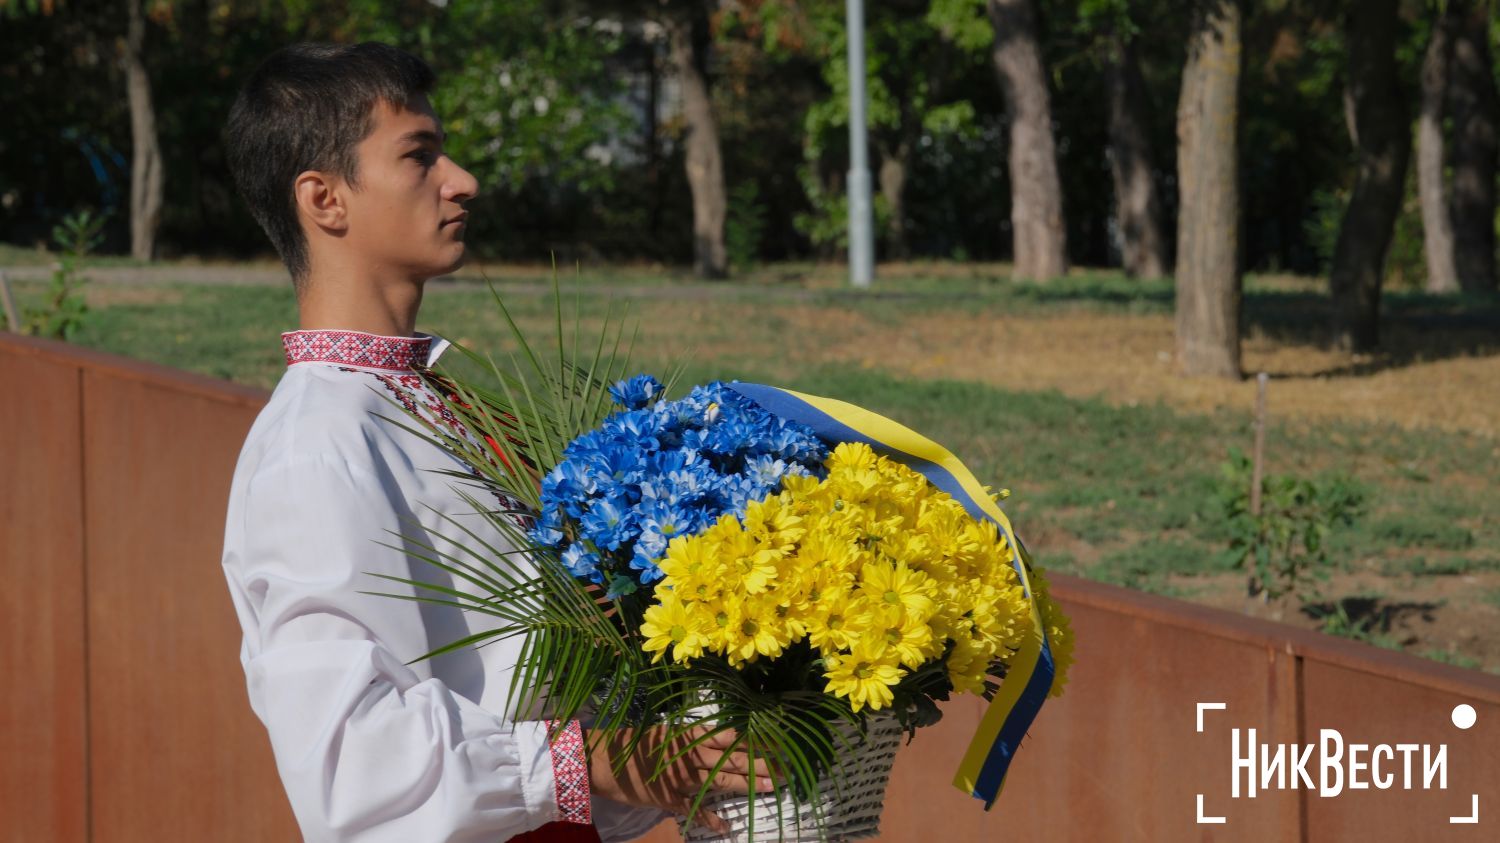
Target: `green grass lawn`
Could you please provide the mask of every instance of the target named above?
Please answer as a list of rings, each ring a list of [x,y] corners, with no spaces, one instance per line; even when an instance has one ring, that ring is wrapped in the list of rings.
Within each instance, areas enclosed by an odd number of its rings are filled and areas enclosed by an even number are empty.
[[[636,354],[639,369],[659,371],[690,349],[687,382],[733,378],[764,381],[860,403],[922,431],[960,455],[982,480],[1013,491],[1006,508],[1045,566],[1129,587],[1194,599],[1242,588],[1242,576],[1228,573],[1220,560],[1229,535],[1215,498],[1220,469],[1231,445],[1249,449],[1251,421],[1244,413],[1185,414],[1161,405],[1120,406],[1048,392],[1017,392],[969,382],[903,379],[886,372],[796,357],[797,339],[776,315],[753,307],[758,290],[747,284],[715,302],[744,297],[740,307],[704,304],[704,313],[732,312],[734,317],[689,319],[649,297],[631,305],[645,329]],[[1332,537],[1333,556],[1347,571],[1331,587],[1371,595],[1375,607],[1434,603],[1500,625],[1500,501],[1493,478],[1500,443],[1482,437],[1356,424],[1283,420],[1270,425],[1267,447],[1274,471],[1320,476],[1336,471],[1350,475],[1366,496],[1365,514]],[[289,288],[263,286],[115,288],[91,313],[77,343],[262,387],[271,387],[283,369],[278,333],[295,325],[295,305]],[[810,291],[818,304],[857,309],[898,331],[902,317],[912,311],[1084,307],[1129,315],[1170,307],[1170,286],[1085,276],[1047,289],[969,279],[945,286],[913,282],[882,296]],[[503,353],[506,335],[487,291],[462,286],[429,290],[418,327]],[[1435,632],[1404,643],[1411,651],[1472,666],[1500,669],[1500,651]],[[507,301],[533,336],[545,336],[551,313],[548,295],[510,295]],[[1269,284],[1252,293],[1252,309],[1271,315],[1300,292]],[[599,284],[577,284],[587,332],[605,313]],[[1422,589],[1475,577],[1473,589],[1430,599]],[[1447,306],[1414,296],[1393,306],[1415,309]],[[23,299],[39,294],[41,284],[18,286]]]

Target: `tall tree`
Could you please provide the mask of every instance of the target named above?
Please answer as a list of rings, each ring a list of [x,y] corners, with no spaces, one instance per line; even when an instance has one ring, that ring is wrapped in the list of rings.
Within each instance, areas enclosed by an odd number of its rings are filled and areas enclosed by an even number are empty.
[[[727,277],[728,257],[725,236],[727,213],[727,195],[718,127],[713,108],[708,79],[708,55],[711,44],[710,18],[704,2],[694,0],[667,10],[663,21],[669,33],[671,59],[681,90],[685,131],[685,169],[692,195],[693,219],[694,265],[698,277],[714,279]]]
[[[151,82],[144,62],[146,22],[141,0],[127,0],[127,27],[122,58],[126,77],[127,93],[131,116],[132,158],[130,209],[131,253],[136,260],[149,260],[154,257],[157,232],[160,224],[164,184],[161,148],[152,96]]]
[[[1011,216],[1014,245],[1014,276],[1027,279],[1044,279],[1062,276],[1067,270],[1066,230],[1053,133],[1050,94],[1038,44],[1037,17],[1033,0],[988,0],[988,11],[994,31],[992,57],[1005,98],[1010,129],[1009,166],[1011,181]]]
[[[1240,352],[1241,278],[1239,265],[1240,221],[1238,167],[1239,82],[1243,61],[1241,44],[1242,14],[1237,0],[1198,0],[1193,15],[1177,115],[1179,202],[1176,277],[1176,345],[1179,369],[1185,374],[1241,377]]]
[[[1419,194],[1423,225],[1424,251],[1427,273],[1425,289],[1433,293],[1444,293],[1459,290],[1454,257],[1454,240],[1445,176],[1444,121],[1450,63],[1452,59],[1456,3],[1449,1],[1436,10],[1421,69],[1421,95],[1417,139],[1417,165]]]
[[[1450,0],[1456,6],[1466,6],[1455,34],[1449,87],[1453,128],[1453,179],[1451,205],[1456,272],[1462,289],[1470,291],[1496,290],[1495,238],[1497,154],[1500,114],[1488,43],[1491,2],[1484,0],[1468,3]]]
[[[1353,114],[1351,130],[1357,156],[1357,176],[1335,247],[1330,279],[1333,298],[1333,334],[1340,347],[1362,353],[1378,346],[1379,301],[1385,260],[1402,199],[1411,139],[1410,125],[1399,81],[1396,57],[1399,0],[1367,0],[1345,14],[1349,61],[1346,80]]]
[[[1151,151],[1148,105],[1133,32],[1124,30],[1129,20],[1112,25],[1109,33],[1104,70],[1109,114],[1109,144],[1107,152],[1114,186],[1116,221],[1118,225],[1123,268],[1129,276],[1146,278],[1162,278],[1168,271],[1167,243],[1163,228],[1161,204],[1153,174],[1154,169]]]

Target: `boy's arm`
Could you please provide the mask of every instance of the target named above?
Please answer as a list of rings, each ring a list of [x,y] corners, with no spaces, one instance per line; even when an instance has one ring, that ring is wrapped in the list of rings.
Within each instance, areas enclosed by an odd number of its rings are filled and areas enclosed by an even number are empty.
[[[590,796],[582,745],[572,741],[550,746],[545,722],[516,722],[481,707],[434,678],[423,679],[401,661],[415,641],[428,648],[447,641],[426,642],[429,605],[358,593],[403,590],[401,585],[367,576],[371,572],[412,579],[420,562],[376,542],[398,540],[382,531],[410,532],[411,526],[394,523],[393,507],[377,478],[362,475],[338,457],[316,457],[258,474],[240,499],[232,501],[224,562],[231,593],[245,633],[242,657],[252,706],[269,732],[279,771],[306,839],[322,841],[503,840],[556,819],[589,822]]]

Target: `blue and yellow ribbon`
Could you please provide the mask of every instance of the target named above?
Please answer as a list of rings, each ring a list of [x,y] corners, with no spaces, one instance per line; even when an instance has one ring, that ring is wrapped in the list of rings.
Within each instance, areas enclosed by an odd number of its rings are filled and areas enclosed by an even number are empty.
[[[824,440],[836,442],[861,442],[923,474],[932,484],[963,504],[972,517],[993,520],[1014,552],[1014,565],[1031,609],[1031,631],[1009,663],[1008,672],[986,710],[956,774],[954,785],[983,801],[988,811],[1001,791],[1010,762],[1049,693],[1056,670],[1028,572],[1030,559],[1003,511],[972,474],[951,452],[920,434],[882,416],[852,404],[764,385],[735,383],[731,387],[777,416],[811,427]]]

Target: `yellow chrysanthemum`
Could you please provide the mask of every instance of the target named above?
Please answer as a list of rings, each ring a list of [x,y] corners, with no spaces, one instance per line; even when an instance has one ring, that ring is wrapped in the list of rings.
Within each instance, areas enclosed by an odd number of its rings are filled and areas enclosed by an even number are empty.
[[[725,628],[726,655],[732,663],[742,663],[761,657],[773,658],[781,654],[791,639],[786,623],[776,614],[775,605],[766,600],[751,600],[745,604]]]
[[[802,525],[803,520],[785,502],[782,495],[775,495],[760,501],[753,501],[748,504],[743,521],[744,532],[754,538],[757,543],[766,549],[775,551],[778,559],[790,552],[806,532]]]
[[[1029,575],[1054,661],[1055,675],[1049,696],[1060,696],[1063,692],[1073,660],[1074,639],[1069,620],[1052,598],[1043,568],[1034,568]]]
[[[893,618],[887,613],[885,626],[873,630],[872,639],[895,653],[900,664],[907,668],[914,669],[934,657],[942,654],[942,643],[934,639],[932,628],[906,612],[900,617]]]
[[[810,642],[826,655],[851,648],[864,634],[866,630],[873,628],[874,620],[868,601],[861,597],[852,597],[846,593],[832,593],[817,604],[817,612],[809,615],[807,626]]]
[[[848,699],[853,711],[857,712],[867,706],[874,711],[890,706],[894,698],[891,688],[898,683],[904,674],[890,649],[871,641],[857,646],[850,654],[828,656],[827,691],[839,697]]]
[[[702,617],[691,611],[669,591],[661,595],[660,602],[645,609],[641,631],[646,639],[642,646],[647,652],[654,653],[653,663],[660,661],[670,646],[674,662],[684,662],[702,655],[709,642]]]
[[[932,597],[933,588],[930,579],[923,572],[911,570],[904,562],[893,564],[876,562],[865,564],[860,572],[860,589],[878,607],[899,607],[924,621],[933,613],[935,606]]]
[[[725,565],[725,575],[733,581],[733,586],[745,593],[754,594],[765,590],[776,577],[778,556],[771,553],[749,533],[739,530],[724,536],[718,547]]]

